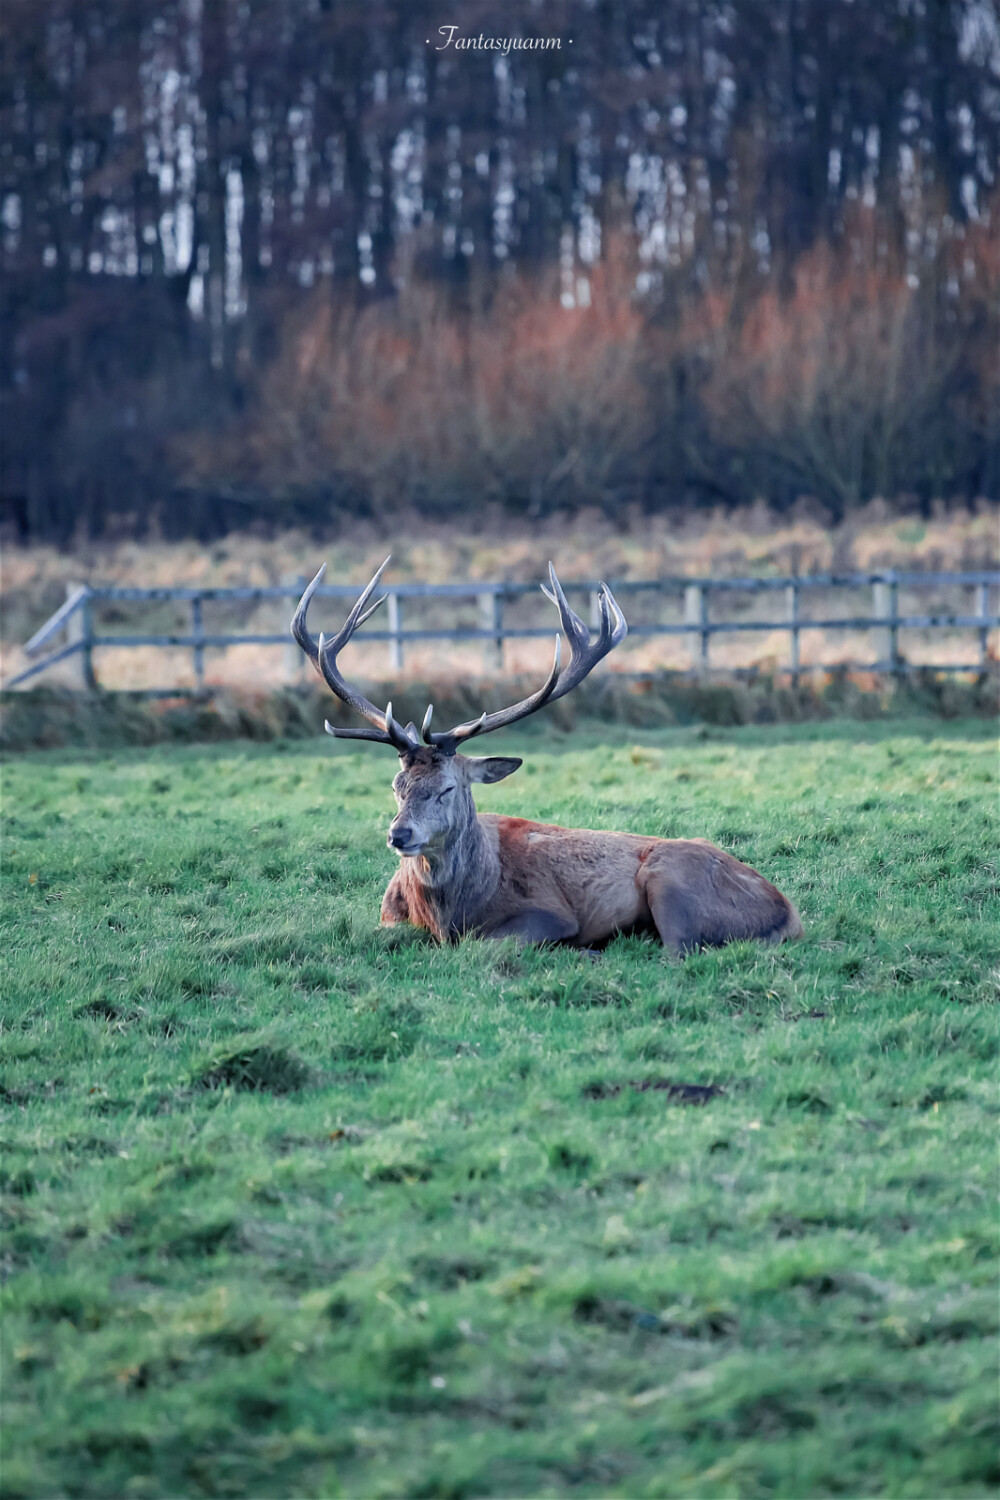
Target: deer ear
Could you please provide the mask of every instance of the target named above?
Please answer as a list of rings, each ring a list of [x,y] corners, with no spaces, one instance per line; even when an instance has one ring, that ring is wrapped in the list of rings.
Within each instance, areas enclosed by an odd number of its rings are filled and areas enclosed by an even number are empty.
[[[504,757],[463,757],[466,763],[470,780],[474,782],[491,783],[502,780],[518,769],[524,763],[520,758]]]

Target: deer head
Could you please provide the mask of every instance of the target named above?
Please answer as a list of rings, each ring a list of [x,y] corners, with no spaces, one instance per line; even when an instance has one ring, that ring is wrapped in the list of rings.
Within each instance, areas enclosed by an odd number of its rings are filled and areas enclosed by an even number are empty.
[[[513,773],[523,762],[518,758],[469,757],[456,753],[448,753],[433,746],[424,746],[400,754],[401,766],[391,786],[399,809],[389,828],[387,841],[403,858],[421,856],[431,859],[444,852],[460,838],[477,815],[471,789],[472,784],[498,781]]]
[[[465,756],[458,749],[468,740],[519,721],[571,691],[627,634],[627,622],[606,584],[602,584],[599,599],[601,625],[597,639],[591,642],[590,631],[570,608],[553,566],[549,563],[550,588],[541,588],[558,609],[562,628],[570,644],[571,662],[561,671],[561,636],[556,636],[553,665],[544,683],[535,693],[513,705],[440,732],[430,730],[433,706],[427,707],[419,734],[413,722],[401,726],[393,715],[391,701],[383,712],[344,680],[338,668],[337,657],[359,627],[384,601],[384,596],[369,603],[387,565],[388,557],[366,586],[340,631],[333,637],[312,638],[306,623],[309,605],[326,572],[323,566],[304,592],[291,623],[292,634],[336,696],[368,721],[368,728],[340,728],[325,722],[325,730],[335,737],[365,739],[394,746],[402,763],[392,785],[399,809],[389,828],[388,844],[406,858],[421,856],[431,859],[455,844],[476,817],[471,784],[497,781],[511,774],[523,763],[517,758]]]

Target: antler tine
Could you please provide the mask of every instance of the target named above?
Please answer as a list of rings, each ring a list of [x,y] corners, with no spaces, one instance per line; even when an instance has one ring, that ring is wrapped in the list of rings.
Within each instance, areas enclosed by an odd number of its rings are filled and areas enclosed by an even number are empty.
[[[318,668],[319,664],[319,645],[307,629],[307,613],[314,595],[325,575],[327,566],[325,562],[306,588],[294,613],[290,628],[295,640]],[[357,629],[384,601],[384,597],[380,598],[368,609],[364,608],[390,560],[388,556],[365,588],[353,608],[336,640],[335,651],[340,649]]]
[[[359,739],[382,743],[392,743],[387,733],[375,728],[368,729],[362,728],[348,728],[331,725],[328,720],[324,720],[324,731],[334,737],[342,738]]]
[[[362,592],[339,632],[330,638],[321,633],[317,642],[307,628],[307,614],[310,603],[326,571],[325,563],[305,590],[291,622],[292,635],[320,672],[333,694],[373,725],[371,729],[344,729],[325,723],[324,728],[335,737],[366,739],[391,744],[400,751],[417,748],[418,742],[415,731],[410,735],[392,718],[390,705],[385,714],[344,679],[337,666],[337,656],[359,627],[384,601],[384,595],[369,606],[368,602],[390,560],[388,556]]]
[[[600,584],[599,603],[601,627],[597,640],[591,643],[590,630],[570,608],[553,566],[550,562],[549,569],[552,588],[542,590],[559,608],[562,627],[571,643],[571,661],[562,675],[549,701],[556,701],[577,686],[601,660],[625,638],[628,628],[625,618],[606,583]]]
[[[453,753],[462,741],[509,725],[535,712],[546,704],[555,701],[576,687],[600,661],[625,638],[629,627],[607,584],[601,583],[600,601],[601,627],[597,640],[592,643],[589,629],[569,606],[553,565],[549,563],[550,588],[542,584],[542,592],[558,607],[562,628],[570,642],[571,660],[565,670],[560,674],[561,637],[557,636],[553,665],[547,680],[536,693],[509,708],[481,716],[448,732],[428,734],[429,716],[425,717],[423,732],[425,740]]]
[[[306,588],[293,615],[290,628],[293,637],[313,663],[318,669],[318,644],[308,630],[306,621],[309,606],[316,590],[324,577],[327,565],[324,563]]]
[[[387,704],[385,712],[385,724],[387,732],[394,744],[408,748],[418,748],[419,744],[414,726],[410,724],[404,728],[394,717],[391,700]]]
[[[562,628],[571,642],[578,642],[583,649],[590,643],[590,633],[588,627],[569,605],[551,561],[549,567],[550,582],[551,586],[541,585],[541,589],[546,598],[558,607]]]

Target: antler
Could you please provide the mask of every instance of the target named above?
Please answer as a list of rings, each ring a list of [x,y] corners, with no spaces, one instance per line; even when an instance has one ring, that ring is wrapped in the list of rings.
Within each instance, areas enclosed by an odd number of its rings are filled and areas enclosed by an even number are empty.
[[[601,625],[597,640],[591,643],[590,630],[569,606],[552,563],[548,564],[551,589],[542,584],[542,591],[559,610],[561,624],[571,647],[571,661],[564,671],[560,672],[561,636],[556,636],[553,665],[545,682],[535,693],[513,705],[442,732],[429,731],[433,707],[429,704],[420,731],[424,742],[452,755],[464,741],[515,723],[570,692],[627,635],[627,623],[609,588],[602,582],[599,603]],[[317,643],[305,625],[309,605],[325,573],[325,563],[305,590],[291,622],[291,633],[339,699],[367,719],[372,728],[364,729],[341,728],[325,723],[327,732],[337,737],[364,739],[393,745],[401,753],[418,750],[420,743],[414,723],[402,726],[393,718],[391,701],[384,713],[344,680],[337,667],[337,656],[359,627],[384,601],[385,595],[367,605],[390,559],[386,559],[366,586],[340,631],[329,639],[321,633]]]
[[[601,625],[597,640],[592,643],[588,628],[569,606],[553,565],[549,562],[550,589],[542,584],[542,592],[558,607],[562,628],[570,642],[571,660],[565,670],[560,674],[561,637],[557,635],[553,665],[546,682],[537,692],[511,707],[488,714],[484,712],[479,719],[462,724],[447,732],[428,733],[432,709],[428,708],[421,728],[425,741],[453,753],[462,742],[475,736],[508,726],[567,694],[583,680],[598,662],[625,638],[628,628],[625,618],[607,585],[602,582],[599,598]]]
[[[384,601],[385,594],[365,608],[390,560],[388,556],[364,589],[340,631],[330,639],[320,634],[318,641],[311,636],[306,622],[309,605],[325,574],[326,564],[322,566],[304,592],[291,622],[291,634],[319,671],[335,696],[368,720],[373,728],[342,728],[324,724],[326,731],[336,737],[362,739],[391,744],[400,752],[419,748],[419,740],[413,723],[403,727],[393,718],[391,701],[384,713],[344,680],[337,667],[337,655],[351,639],[358,627],[374,613]]]

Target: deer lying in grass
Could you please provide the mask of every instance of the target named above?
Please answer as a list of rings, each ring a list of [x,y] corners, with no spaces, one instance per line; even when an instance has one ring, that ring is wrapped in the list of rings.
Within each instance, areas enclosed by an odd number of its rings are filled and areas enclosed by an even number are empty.
[[[399,725],[389,704],[383,713],[342,678],[337,655],[384,599],[368,604],[388,562],[388,558],[364,590],[339,633],[314,640],[305,624],[309,605],[326,569],[322,568],[304,592],[291,624],[292,634],[338,698],[368,721],[368,728],[324,727],[334,736],[386,743],[398,752],[401,767],[392,784],[399,810],[389,827],[388,842],[402,860],[386,891],[380,912],[383,924],[410,922],[445,942],[469,934],[593,948],[620,933],[655,931],[672,954],[747,937],[774,943],[801,935],[801,923],[793,904],[759,873],[703,839],[687,840],[588,830],[572,830],[515,817],[477,813],[470,786],[502,780],[523,764],[519,758],[472,757],[458,752],[468,741],[521,720],[571,691],[627,635],[627,623],[606,584],[600,594],[601,627],[596,641],[568,604],[551,563],[546,595],[557,607],[572,657],[561,672],[559,635],[552,668],[542,687],[521,702],[442,732],[430,731],[432,708],[428,706],[419,735],[413,723]]]

